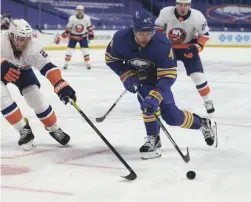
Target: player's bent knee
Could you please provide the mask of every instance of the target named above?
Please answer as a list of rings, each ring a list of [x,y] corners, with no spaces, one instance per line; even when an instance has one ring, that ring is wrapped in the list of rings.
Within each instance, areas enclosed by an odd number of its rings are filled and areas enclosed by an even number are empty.
[[[28,105],[33,109],[34,109],[35,113],[40,113],[47,109],[49,105],[46,101],[45,98],[36,85],[30,85],[32,86],[27,86],[27,87],[23,89],[22,93]]]

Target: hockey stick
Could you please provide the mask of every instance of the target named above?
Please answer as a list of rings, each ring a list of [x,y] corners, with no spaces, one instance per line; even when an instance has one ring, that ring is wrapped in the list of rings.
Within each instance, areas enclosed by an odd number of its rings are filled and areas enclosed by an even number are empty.
[[[120,95],[119,97],[113,104],[105,114],[101,117],[96,118],[96,122],[100,122],[104,121],[104,120],[106,117],[113,109],[120,100],[125,94],[127,91],[128,90],[124,90]]]
[[[54,33],[45,32],[37,25],[36,24],[36,29],[42,34],[50,35],[54,35]]]
[[[122,177],[128,180],[135,180],[137,177],[136,173],[132,170],[132,169],[127,163],[120,155],[115,149],[102,134],[90,120],[85,114],[74,101],[70,99],[70,103],[79,113],[87,122],[92,128],[99,136],[111,150],[116,156],[130,172],[130,174],[126,176]]]
[[[155,118],[156,120],[159,124],[165,134],[169,139],[177,151],[185,162],[188,163],[190,160],[190,156],[188,146],[187,149],[187,154],[185,155],[183,154],[178,146],[171,136],[169,132],[167,130],[161,121],[158,117],[154,112],[152,109],[149,109]],[[137,88],[136,91],[141,100],[143,101],[144,99],[143,97],[138,90]]]

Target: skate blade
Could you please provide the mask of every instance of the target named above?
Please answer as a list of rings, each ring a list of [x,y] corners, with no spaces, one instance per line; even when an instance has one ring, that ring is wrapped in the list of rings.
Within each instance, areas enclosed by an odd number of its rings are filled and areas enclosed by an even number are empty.
[[[35,145],[34,141],[35,140],[32,140],[27,143],[20,146],[20,148],[21,146],[24,151],[29,151],[37,146]]]
[[[141,158],[144,160],[152,159],[161,157],[161,152],[160,148],[156,149],[155,151],[151,152],[142,152],[141,154]]]
[[[214,125],[212,127],[212,132],[214,135],[215,145],[214,145],[217,149],[218,145],[218,140],[217,127],[217,123],[214,121],[213,120]]]

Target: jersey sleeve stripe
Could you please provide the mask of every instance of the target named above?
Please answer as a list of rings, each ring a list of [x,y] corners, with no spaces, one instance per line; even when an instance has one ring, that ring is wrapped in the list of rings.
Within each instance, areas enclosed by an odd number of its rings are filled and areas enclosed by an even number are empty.
[[[155,30],[158,31],[162,32],[165,31],[165,27],[155,24]]]
[[[204,35],[199,37],[198,36],[197,42],[204,46],[207,42],[209,40],[209,36]]]
[[[111,55],[109,52],[106,52],[105,57],[106,64],[107,63],[119,61],[123,61],[124,59],[117,58],[112,56]]]
[[[40,70],[41,74],[47,78],[51,83],[54,86],[58,81],[62,79],[61,72],[58,67],[53,64],[51,63],[52,62],[48,63]]]
[[[167,78],[176,79],[177,75],[177,71],[175,66],[174,68],[167,69],[161,68],[157,68],[157,79],[163,78]]]

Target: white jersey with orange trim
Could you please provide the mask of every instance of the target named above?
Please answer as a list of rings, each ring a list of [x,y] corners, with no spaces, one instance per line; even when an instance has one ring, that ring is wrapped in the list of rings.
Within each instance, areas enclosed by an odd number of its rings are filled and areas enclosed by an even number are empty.
[[[36,38],[31,38],[27,47],[24,51],[22,51],[20,58],[17,58],[14,54],[9,37],[8,33],[6,32],[2,34],[1,44],[2,42],[2,47],[1,52],[1,57],[4,58],[11,63],[17,66],[21,69],[25,69],[33,67],[40,71],[46,64],[50,62],[48,55],[42,50],[42,46],[41,46]]]
[[[191,9],[191,13],[189,17],[185,20],[184,21],[177,19],[176,15],[175,14],[175,7],[173,6],[169,6],[171,7],[166,7],[161,10],[159,15],[155,22],[155,28],[157,31],[161,31],[165,32],[166,36],[170,39],[172,43],[174,48],[184,48],[188,47],[190,42],[196,39],[198,40],[198,41],[201,45],[205,45],[206,41],[209,39],[209,35],[204,35],[209,32],[209,28],[207,24],[207,21],[204,15],[199,11],[195,9]]]
[[[1,58],[4,58],[11,63],[17,66],[21,69],[27,69],[33,67],[39,71],[43,75],[49,79],[52,84],[56,83],[58,80],[62,78],[61,75],[60,69],[53,64],[52,64],[48,55],[43,49],[39,42],[36,38],[32,37],[30,40],[28,45],[25,50],[20,53],[20,57],[18,57],[14,54],[13,50],[8,33],[9,32],[5,32],[4,34],[3,32],[1,39],[1,43],[3,48],[1,48]]]
[[[84,14],[83,17],[84,18],[78,18],[77,15],[73,15],[69,17],[69,20],[67,26],[66,24],[66,29],[69,29],[71,34],[77,36],[82,36],[82,37],[87,35],[88,30],[92,29],[92,26],[90,18],[88,15]]]

